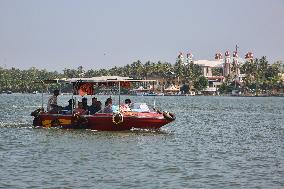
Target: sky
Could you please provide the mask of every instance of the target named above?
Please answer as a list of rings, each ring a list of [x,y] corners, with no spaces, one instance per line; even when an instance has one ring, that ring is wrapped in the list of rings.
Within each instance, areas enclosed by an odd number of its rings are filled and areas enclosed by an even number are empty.
[[[271,63],[280,60],[284,60],[284,0],[144,0],[0,0],[0,67],[9,68],[14,67],[22,69],[27,69],[34,67],[51,71],[61,71],[66,68],[75,69],[81,65],[85,69],[93,69],[110,68],[116,66],[124,66],[138,60],[143,62],[150,61],[158,61],[174,63],[180,51],[185,54],[190,52],[194,55],[194,59],[204,59],[213,60],[216,52],[224,53],[227,49],[232,53],[237,43],[239,47],[239,56],[244,57],[246,52],[252,51],[256,57],[266,56]]]

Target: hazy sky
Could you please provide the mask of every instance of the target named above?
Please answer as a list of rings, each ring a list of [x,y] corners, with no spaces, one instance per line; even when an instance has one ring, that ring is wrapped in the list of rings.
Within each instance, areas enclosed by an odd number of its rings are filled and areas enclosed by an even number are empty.
[[[233,51],[236,44],[240,46],[239,53],[242,57],[248,51],[253,51],[256,57],[265,55],[271,61],[284,60],[284,0],[0,0],[0,66],[9,68],[14,67],[22,69],[27,69],[33,66],[42,69],[61,71],[65,68],[76,68],[81,65],[86,69],[109,68],[115,66],[123,66],[139,59],[144,63],[148,60],[155,62],[159,60],[174,63],[179,52],[192,52],[195,59],[214,59],[215,52],[219,51],[223,53],[227,50]]]

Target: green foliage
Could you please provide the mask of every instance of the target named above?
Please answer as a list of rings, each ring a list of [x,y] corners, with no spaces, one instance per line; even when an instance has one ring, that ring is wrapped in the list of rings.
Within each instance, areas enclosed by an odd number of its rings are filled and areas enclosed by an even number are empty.
[[[27,70],[22,70],[15,68],[8,69],[0,67],[0,91],[25,92],[29,92],[45,90],[39,82],[39,81],[48,79],[63,78],[86,77],[92,77],[110,75],[126,76],[138,79],[148,79],[152,77],[156,77],[163,78],[165,84],[172,84],[174,80],[184,84],[181,89],[185,94],[193,86],[200,91],[204,89],[208,84],[208,80],[202,75],[201,66],[191,63],[187,65],[183,65],[179,60],[173,66],[171,63],[158,61],[157,63],[148,61],[143,64],[140,60],[137,60],[132,63],[122,67],[114,67],[110,69],[98,69],[84,70],[83,66],[80,66],[76,69],[65,68],[61,73],[44,70],[40,70],[33,67]],[[277,62],[273,64],[269,64],[265,56],[260,59],[255,59],[242,65],[241,70],[246,76],[244,79],[244,89],[248,91],[255,90],[270,91],[283,90],[283,81],[280,81],[280,75],[278,74],[284,72],[283,62]],[[231,90],[230,83],[226,82],[220,87],[220,92],[226,93]],[[222,70],[218,69],[212,69],[213,75],[221,75]],[[71,90],[71,86],[64,86],[62,90],[67,92]],[[49,91],[59,87],[55,85],[49,85]]]
[[[196,81],[194,83],[194,88],[199,91],[201,91],[205,89],[208,85],[208,80],[205,76],[201,76],[199,77],[198,77]]]
[[[192,81],[196,81],[197,78],[202,75],[201,67],[200,66],[196,64],[190,63],[189,68],[189,79]]]
[[[241,73],[245,74],[244,82],[244,86],[245,92],[267,93],[268,92],[270,93],[274,91],[278,91],[281,89],[281,85],[279,85],[280,81],[280,75],[282,67],[282,62],[277,62],[273,64],[269,64],[265,56],[260,59],[255,59],[242,65],[241,69]]]
[[[217,76],[222,76],[223,74],[223,69],[221,68],[212,68],[212,75]]]
[[[190,88],[188,84],[186,84],[182,85],[182,87],[180,89],[181,92],[182,90],[182,93],[187,94],[189,92]]]
[[[222,83],[219,88],[218,91],[219,89],[220,94],[227,94],[228,90],[228,85],[225,84],[227,83]]]
[[[60,75],[56,72],[48,72],[45,70],[39,70],[33,67],[27,70],[21,70],[14,68],[8,69],[4,69],[0,67],[0,91],[6,91],[8,90],[14,92],[26,92],[41,91],[43,86],[39,83],[36,82],[43,80],[44,79],[56,78]]]
[[[231,81],[231,77],[229,76],[228,75],[225,79],[225,80],[220,86],[218,90],[219,90],[220,94],[231,94],[232,90],[236,89],[234,85],[235,84],[228,81]]]

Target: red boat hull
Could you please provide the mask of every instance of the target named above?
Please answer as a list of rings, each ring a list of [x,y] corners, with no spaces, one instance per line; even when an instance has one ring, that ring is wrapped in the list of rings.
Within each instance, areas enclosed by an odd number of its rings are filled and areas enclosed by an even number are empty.
[[[50,127],[59,127],[67,129],[88,129],[102,131],[117,131],[130,130],[134,128],[141,129],[158,129],[167,124],[173,121],[175,119],[169,119],[161,113],[153,112],[144,113],[132,112],[126,112],[122,114],[122,118],[117,120],[114,118],[114,114],[99,113],[94,115],[82,115],[80,116],[56,114],[49,114],[43,112],[38,115],[34,120],[33,125],[35,126]]]

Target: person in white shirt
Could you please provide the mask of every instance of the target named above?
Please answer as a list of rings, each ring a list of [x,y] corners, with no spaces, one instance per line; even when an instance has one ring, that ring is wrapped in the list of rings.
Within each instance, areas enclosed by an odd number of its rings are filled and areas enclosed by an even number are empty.
[[[132,102],[131,101],[130,99],[125,99],[125,104],[123,104],[120,106],[120,110],[124,112],[131,111],[131,110],[130,106]]]
[[[53,94],[50,98],[49,96],[47,107],[47,111],[50,113],[57,113],[62,110],[62,107],[57,105],[57,97],[59,94],[59,90],[54,90],[54,96]]]

